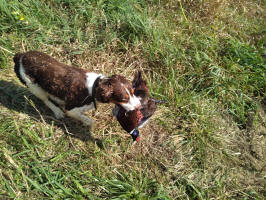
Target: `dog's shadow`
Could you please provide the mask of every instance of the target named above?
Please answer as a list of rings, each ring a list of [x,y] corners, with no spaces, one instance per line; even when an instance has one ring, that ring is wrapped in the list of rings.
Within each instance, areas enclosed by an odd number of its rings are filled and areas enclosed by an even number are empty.
[[[0,104],[9,109],[10,110],[14,110],[18,112],[25,113],[33,119],[40,121],[44,121],[49,124],[56,126],[62,129],[64,133],[72,137],[77,138],[84,142],[88,142],[89,141],[94,142],[99,146],[97,147],[104,148],[101,140],[92,136],[89,127],[84,126],[79,122],[73,119],[66,117],[64,119],[60,120],[55,119],[53,112],[48,108],[44,104],[44,103],[29,92],[26,87],[23,87],[11,81],[0,80]]]

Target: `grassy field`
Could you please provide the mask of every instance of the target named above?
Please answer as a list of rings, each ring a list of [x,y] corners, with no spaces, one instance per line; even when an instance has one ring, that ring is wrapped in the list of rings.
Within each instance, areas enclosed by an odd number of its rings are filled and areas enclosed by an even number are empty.
[[[266,169],[266,102],[265,93],[266,85],[265,42],[266,28],[265,1],[258,0],[115,0],[0,0],[0,199],[152,199],[156,200],[181,199],[264,199],[266,195],[265,185]],[[20,83],[13,70],[13,55],[17,52],[24,52],[29,50],[39,50],[47,53],[62,62],[107,75],[114,74],[122,74],[132,80],[134,72],[141,69],[148,83],[151,95],[168,103],[160,106],[148,125],[141,130],[141,140],[139,144],[132,145],[131,137],[122,129],[111,113],[113,105],[98,104],[98,110],[87,113],[95,120],[95,126],[90,133],[88,128],[71,119],[56,120],[51,112]]]

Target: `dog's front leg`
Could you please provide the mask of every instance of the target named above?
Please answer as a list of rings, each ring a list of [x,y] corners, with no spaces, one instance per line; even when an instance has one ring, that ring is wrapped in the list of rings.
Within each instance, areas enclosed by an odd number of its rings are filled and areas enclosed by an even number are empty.
[[[84,116],[84,112],[85,112],[93,108],[94,107],[93,104],[89,104],[91,105],[87,105],[80,107],[74,108],[70,110],[66,111],[67,116],[71,117],[82,122],[83,122],[84,125],[88,126],[92,126],[93,122],[94,121],[85,115]]]

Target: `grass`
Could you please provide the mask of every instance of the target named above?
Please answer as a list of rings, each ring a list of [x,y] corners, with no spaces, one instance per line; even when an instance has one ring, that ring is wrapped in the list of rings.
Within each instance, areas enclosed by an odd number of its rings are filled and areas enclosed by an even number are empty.
[[[0,0],[0,169],[0,198],[5,199],[192,199],[265,199],[265,193],[265,88],[265,14],[265,2],[245,0],[195,1],[188,0],[174,1],[112,0],[108,1],[68,0],[45,1],[31,0]],[[138,145],[132,145],[130,137],[121,128],[111,113],[112,105],[99,105],[98,111],[92,111],[88,114],[95,120],[95,127],[90,134],[87,129],[72,119],[55,120],[50,110],[23,87],[13,72],[13,56],[15,52],[21,52],[34,49],[45,52],[62,62],[106,74],[121,74],[131,79],[135,71],[142,70],[148,83],[151,95],[168,102],[158,108],[155,115],[146,127],[141,130],[142,139]]]

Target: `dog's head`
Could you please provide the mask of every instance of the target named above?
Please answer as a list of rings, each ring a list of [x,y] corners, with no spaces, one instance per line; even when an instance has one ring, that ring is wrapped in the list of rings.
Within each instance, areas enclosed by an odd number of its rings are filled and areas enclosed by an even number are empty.
[[[136,108],[140,107],[141,104],[139,98],[136,97],[134,93],[134,89],[131,84],[127,79],[122,76],[118,75],[114,75],[108,78],[104,78],[100,79],[97,88],[95,88],[95,98],[99,101],[105,103],[113,103],[122,106],[126,111],[130,111],[135,109]]]

